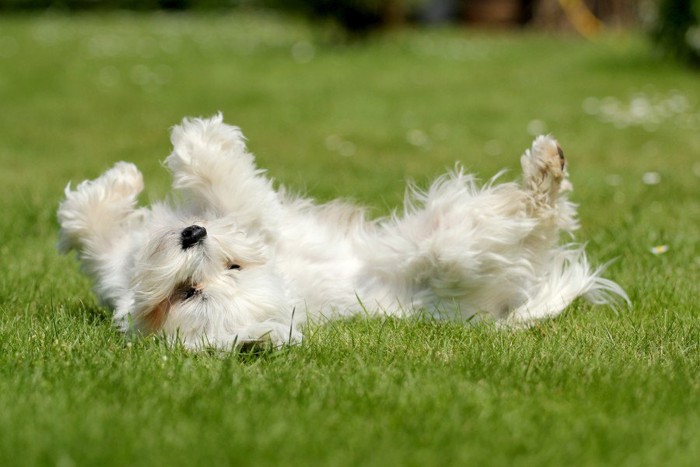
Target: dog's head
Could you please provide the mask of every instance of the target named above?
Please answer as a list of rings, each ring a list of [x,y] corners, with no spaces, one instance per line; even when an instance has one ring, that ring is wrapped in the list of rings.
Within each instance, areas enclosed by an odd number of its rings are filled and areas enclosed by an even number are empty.
[[[132,254],[132,262],[129,273],[129,289],[122,302],[118,304],[115,317],[122,327],[148,333],[163,333],[171,337],[176,336],[188,347],[214,346],[229,347],[238,343],[265,340],[278,344],[299,337],[292,321],[293,310],[282,278],[275,272],[268,248],[261,237],[237,229],[234,219],[183,219],[164,209],[160,212],[156,209],[142,241]]]

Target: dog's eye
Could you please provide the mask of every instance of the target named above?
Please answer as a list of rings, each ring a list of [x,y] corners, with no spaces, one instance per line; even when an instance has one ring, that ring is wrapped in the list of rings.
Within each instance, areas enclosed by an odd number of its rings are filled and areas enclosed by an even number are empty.
[[[238,264],[234,263],[231,263],[227,266],[228,270],[240,270],[241,268],[242,267]]]
[[[183,300],[187,300],[200,293],[201,293],[201,290],[194,287],[190,287],[183,291],[182,295],[183,299]]]

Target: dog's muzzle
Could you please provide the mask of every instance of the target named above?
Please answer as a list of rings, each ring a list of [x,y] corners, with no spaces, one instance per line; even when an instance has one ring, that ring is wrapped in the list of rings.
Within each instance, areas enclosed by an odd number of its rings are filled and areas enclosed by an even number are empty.
[[[181,235],[181,244],[183,251],[199,243],[203,239],[207,236],[207,232],[205,228],[201,226],[197,225],[192,225],[182,230]]]

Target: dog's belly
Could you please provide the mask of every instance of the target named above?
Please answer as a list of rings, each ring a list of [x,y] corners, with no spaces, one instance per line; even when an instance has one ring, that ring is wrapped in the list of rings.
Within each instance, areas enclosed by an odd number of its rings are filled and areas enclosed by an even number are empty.
[[[345,316],[355,313],[361,308],[356,290],[358,274],[361,269],[361,263],[351,252],[350,248],[336,247],[331,252],[326,245],[291,245],[281,241],[277,251],[276,266],[289,285],[290,293],[304,310],[308,318]]]

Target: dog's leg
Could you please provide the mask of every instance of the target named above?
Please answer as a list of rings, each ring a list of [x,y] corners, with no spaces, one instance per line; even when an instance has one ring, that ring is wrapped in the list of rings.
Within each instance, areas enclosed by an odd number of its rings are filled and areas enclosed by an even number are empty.
[[[553,236],[556,242],[560,230],[571,232],[579,227],[576,218],[576,206],[568,200],[566,193],[572,190],[572,185],[568,178],[568,165],[563,151],[555,139],[548,136],[537,137],[529,150],[525,151],[521,158],[521,164],[523,172],[523,189],[528,195],[528,211],[530,215],[537,219],[541,233]]]
[[[630,302],[620,285],[599,276],[604,268],[591,269],[582,245],[558,245],[561,232],[571,232],[578,228],[575,205],[568,200],[566,193],[573,188],[568,178],[567,165],[562,149],[552,137],[540,136],[533,143],[532,147],[521,158],[523,173],[523,189],[528,194],[527,205],[528,214],[537,220],[537,224],[524,243],[525,247],[537,253],[531,260],[535,268],[536,279],[528,293],[526,301],[509,314],[507,322],[517,325],[526,325],[538,320],[558,315],[576,298],[582,296],[593,303],[615,305],[618,301]]]
[[[523,184],[525,188],[536,194],[541,202],[550,206],[554,204],[560,190],[566,191],[571,189],[568,179],[567,166],[563,151],[556,140],[548,136],[541,136],[536,138],[531,147],[521,156],[521,163],[523,171]]]
[[[90,181],[83,181],[73,190],[68,186],[65,191],[65,198],[60,204],[57,215],[60,226],[58,249],[65,254],[72,249],[77,251],[83,268],[89,276],[96,278],[96,290],[99,296],[109,304],[113,304],[119,294],[115,290],[115,278],[120,277],[116,272],[125,256],[118,253],[127,247],[130,236],[126,234],[130,227],[139,222],[141,218],[139,211],[135,209],[138,195],[144,187],[141,174],[133,164],[120,162],[97,179]]]
[[[411,190],[408,194],[403,217],[395,216],[380,225],[375,240],[366,245],[364,257],[367,268],[363,275],[372,287],[366,295],[375,299],[383,309],[391,310],[398,302],[400,314],[416,309],[443,314],[469,317],[480,312],[500,318],[526,299],[525,287],[534,269],[525,256],[530,256],[522,246],[538,222],[526,213],[528,196],[516,183],[495,184],[493,180],[480,189],[475,178],[459,169],[436,180],[427,191]]]
[[[526,323],[560,313],[574,298],[583,295],[596,303],[613,301],[610,296],[626,297],[617,284],[599,277],[599,271],[591,270],[580,247],[558,246],[560,232],[576,229],[575,206],[567,201],[564,191],[570,188],[560,150],[553,138],[537,138],[523,158],[524,176],[523,187],[513,183],[496,184],[493,180],[484,187],[478,188],[473,178],[459,170],[437,180],[426,192],[414,191],[407,201],[407,208],[403,218],[394,217],[380,226],[376,241],[368,245],[365,261],[371,289],[366,293],[387,309],[392,307],[391,299],[396,297],[404,309],[419,308],[469,316],[480,313],[518,323]]]
[[[218,216],[235,215],[238,224],[250,228],[269,228],[274,219],[278,202],[270,180],[264,176],[264,172],[255,166],[253,155],[247,151],[244,138],[239,128],[224,124],[220,114],[208,119],[187,119],[173,129],[171,139],[174,150],[165,162],[173,176],[173,187],[183,193],[184,201],[189,204],[194,213],[212,212]]]

